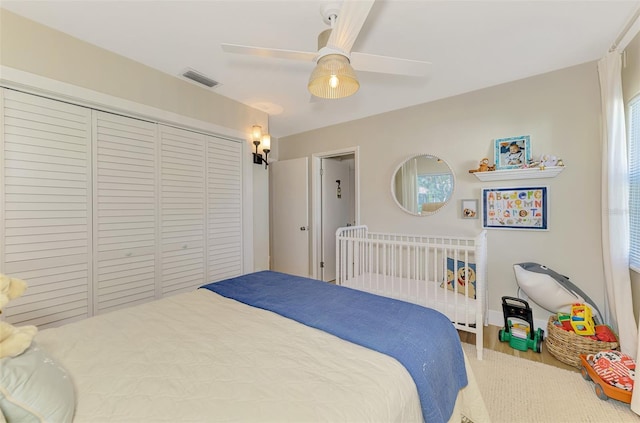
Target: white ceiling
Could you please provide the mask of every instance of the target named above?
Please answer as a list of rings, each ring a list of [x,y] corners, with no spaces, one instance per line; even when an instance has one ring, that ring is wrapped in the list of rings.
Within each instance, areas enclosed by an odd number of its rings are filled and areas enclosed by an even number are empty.
[[[321,21],[320,8],[326,0],[140,1],[24,1],[2,0],[0,5],[6,9],[177,77],[189,67],[221,83],[213,92],[269,112],[270,134],[280,137],[430,101],[598,59],[603,56],[640,5],[640,1],[609,0],[601,1],[531,1],[377,0],[354,46],[353,51],[433,62],[430,76],[426,78],[406,77],[358,72],[361,88],[354,96],[339,100],[311,101],[306,87],[313,63],[235,55],[223,52],[219,43],[226,43],[316,52],[317,35],[328,27]]]

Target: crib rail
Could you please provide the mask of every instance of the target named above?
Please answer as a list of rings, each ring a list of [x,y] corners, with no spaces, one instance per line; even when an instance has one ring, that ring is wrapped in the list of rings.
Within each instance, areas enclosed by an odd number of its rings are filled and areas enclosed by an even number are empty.
[[[439,310],[448,316],[456,328],[475,333],[479,341],[478,358],[482,357],[482,329],[486,322],[487,306],[486,295],[486,230],[474,238],[458,237],[412,235],[368,232],[367,225],[339,228],[336,233],[336,282],[341,285],[418,304]]]

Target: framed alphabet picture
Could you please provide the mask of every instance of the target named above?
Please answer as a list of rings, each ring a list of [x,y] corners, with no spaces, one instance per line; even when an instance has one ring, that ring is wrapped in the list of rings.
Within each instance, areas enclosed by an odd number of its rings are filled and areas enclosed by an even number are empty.
[[[484,228],[538,230],[548,230],[548,186],[536,186],[535,187],[501,188],[483,188],[482,193],[482,222]]]
[[[524,136],[496,139],[495,142],[495,161],[496,169],[513,169],[522,167],[530,162],[531,156],[530,136],[526,135]]]

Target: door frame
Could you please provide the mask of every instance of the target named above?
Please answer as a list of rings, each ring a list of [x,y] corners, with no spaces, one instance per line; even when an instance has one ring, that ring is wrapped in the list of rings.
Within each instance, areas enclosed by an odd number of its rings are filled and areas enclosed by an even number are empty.
[[[349,155],[354,155],[354,204],[355,224],[360,225],[360,193],[359,160],[359,146],[356,146],[332,151],[312,154],[311,167],[311,239],[311,274],[312,278],[318,279],[320,274],[321,234],[321,221],[322,215],[321,198],[322,194],[320,173],[321,165],[321,159],[328,158],[332,158]]]

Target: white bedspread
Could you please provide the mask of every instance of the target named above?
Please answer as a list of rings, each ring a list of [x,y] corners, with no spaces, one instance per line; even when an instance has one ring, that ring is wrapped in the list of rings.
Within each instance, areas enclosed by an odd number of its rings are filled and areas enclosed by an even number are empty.
[[[71,374],[77,387],[78,401],[75,422],[115,422],[292,421],[352,421],[422,421],[422,416],[416,389],[408,372],[394,359],[300,324],[267,311],[256,309],[222,297],[207,290],[197,291],[114,312],[58,328],[43,330],[36,337],[37,342],[64,365]]]
[[[363,421],[398,422],[423,421],[416,388],[408,372],[395,359],[353,344],[267,311],[256,309],[218,295],[208,290],[198,290],[40,332],[35,340],[69,371],[75,383],[78,400],[75,422],[253,422]],[[460,421],[457,415],[452,420]]]

